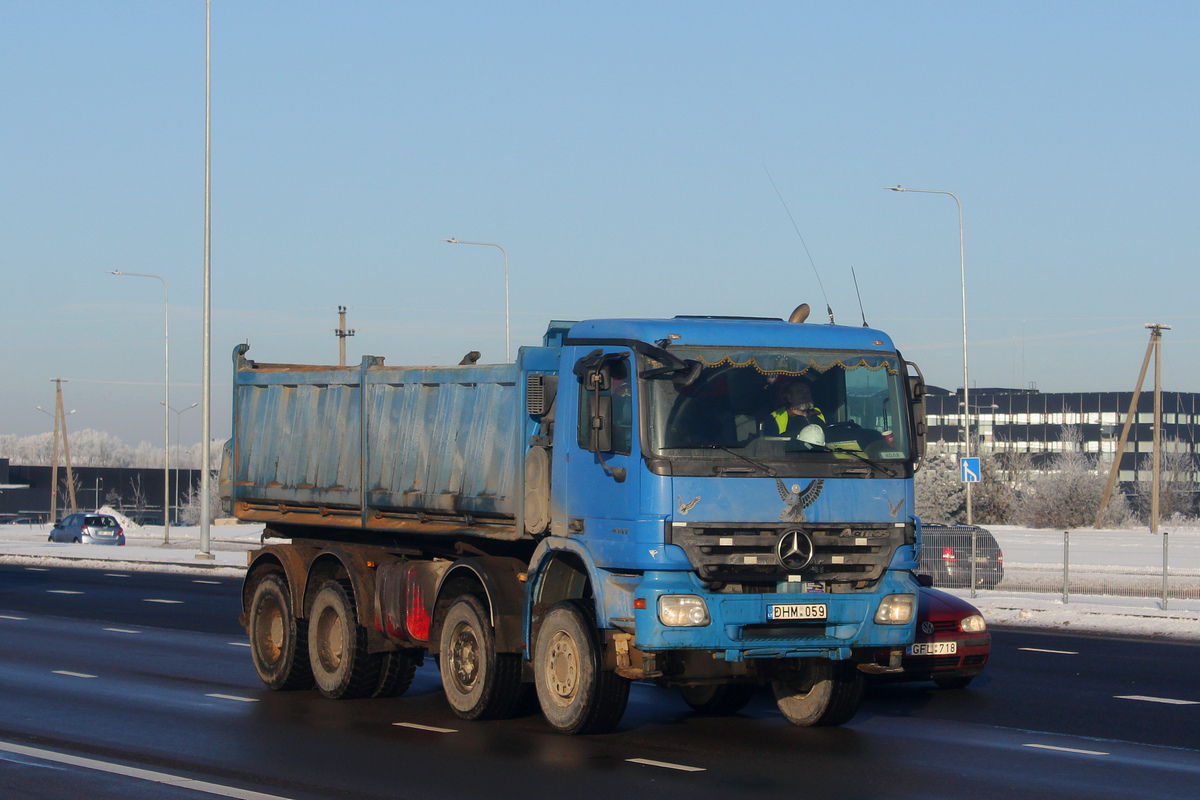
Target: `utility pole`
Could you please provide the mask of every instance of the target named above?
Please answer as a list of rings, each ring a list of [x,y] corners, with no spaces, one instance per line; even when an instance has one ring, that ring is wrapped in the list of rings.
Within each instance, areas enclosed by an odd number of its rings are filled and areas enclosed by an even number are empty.
[[[345,338],[356,335],[354,330],[346,330],[346,307],[338,305],[339,321],[339,328],[334,332],[339,340],[339,367],[346,367],[346,347]]]
[[[67,482],[71,509],[71,513],[77,513],[78,509],[69,450],[69,441],[66,428],[66,418],[67,414],[64,410],[61,385],[63,378],[52,379],[56,384],[55,430],[52,477],[52,506],[51,510],[52,524],[57,511],[56,504],[58,450],[58,432],[61,427],[65,459]]]
[[[1104,514],[1107,508],[1119,474],[1121,462],[1152,354],[1155,355],[1155,398],[1154,411],[1151,528],[1152,533],[1158,533],[1158,502],[1159,484],[1161,405],[1161,335],[1164,330],[1170,330],[1172,326],[1163,324],[1145,324],[1151,332],[1150,339],[1117,445],[1112,467],[1104,490],[1093,527],[1099,528]]]

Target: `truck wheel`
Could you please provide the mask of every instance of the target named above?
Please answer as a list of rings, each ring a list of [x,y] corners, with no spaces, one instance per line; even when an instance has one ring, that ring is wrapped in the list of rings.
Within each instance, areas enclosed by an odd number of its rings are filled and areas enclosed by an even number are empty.
[[[521,697],[521,662],[519,654],[495,653],[494,635],[486,609],[478,598],[464,593],[452,603],[442,624],[439,646],[439,668],[446,697],[456,716],[468,720],[508,718],[516,714]]]
[[[419,659],[417,652],[405,650],[397,650],[380,654],[379,677],[375,690],[371,696],[379,698],[396,697],[403,695],[411,685],[413,680]]]
[[[717,716],[730,715],[740,712],[752,699],[758,688],[755,684],[745,683],[728,683],[722,684],[695,686],[683,686],[679,687],[684,700],[695,711],[702,714]]]
[[[321,586],[314,599],[309,619],[309,658],[317,687],[324,695],[333,699],[350,699],[370,696],[376,689],[379,679],[380,658],[367,652],[366,630],[357,624],[355,603],[346,587],[336,580],[327,580]]]
[[[569,734],[604,733],[615,728],[623,715],[628,699],[630,681],[613,672],[600,669],[600,652],[594,625],[580,605],[572,601],[563,601],[553,606],[540,625],[535,645],[533,666],[537,694],[544,717],[558,731]]]
[[[844,661],[835,662],[825,659],[805,659],[799,670],[784,679],[773,681],[772,685],[779,710],[793,725],[817,727],[842,725],[850,720],[857,712],[862,700],[864,684],[863,677],[854,664]]]
[[[263,684],[273,690],[309,689],[314,685],[306,644],[306,622],[295,617],[286,580],[282,575],[271,573],[262,577],[253,592],[248,615],[249,623],[248,629],[254,666]]]

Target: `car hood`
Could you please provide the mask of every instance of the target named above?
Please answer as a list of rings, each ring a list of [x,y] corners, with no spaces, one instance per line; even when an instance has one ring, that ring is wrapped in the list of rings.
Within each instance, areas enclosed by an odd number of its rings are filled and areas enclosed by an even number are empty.
[[[918,614],[920,618],[937,620],[952,619],[960,619],[970,615],[980,613],[977,608],[968,602],[946,592],[928,587],[924,587],[920,589]]]

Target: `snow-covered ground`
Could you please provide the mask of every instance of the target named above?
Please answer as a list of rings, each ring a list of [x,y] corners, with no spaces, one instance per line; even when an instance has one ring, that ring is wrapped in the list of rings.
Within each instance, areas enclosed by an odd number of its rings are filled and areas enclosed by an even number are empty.
[[[969,590],[949,590],[975,604],[993,626],[1037,628],[1065,632],[1106,632],[1133,636],[1200,641],[1200,529],[1167,529],[1172,594],[1164,611],[1161,600],[1163,535],[1154,536],[1145,529],[1070,531],[1070,591],[1065,603],[1062,591],[1064,544],[1062,531],[1028,529],[1014,526],[989,527],[1003,549],[1006,578],[996,590],[981,590],[971,599]],[[162,526],[129,527],[126,531],[126,547],[48,543],[48,525],[4,525],[0,527],[0,562],[83,566],[160,571],[215,570],[220,574],[235,576],[244,572],[247,552],[258,548],[263,525],[211,525],[210,560],[199,558],[199,527],[171,526],[169,544],[165,546]],[[1106,594],[1083,593],[1079,587],[1103,587]]]

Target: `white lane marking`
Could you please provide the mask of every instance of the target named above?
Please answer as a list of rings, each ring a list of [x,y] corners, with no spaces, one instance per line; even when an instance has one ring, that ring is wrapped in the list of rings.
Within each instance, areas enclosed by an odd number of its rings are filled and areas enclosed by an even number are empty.
[[[127,574],[106,573],[105,576],[107,577],[128,578],[132,575]]]
[[[52,593],[70,595],[80,595],[84,592],[76,590],[60,590],[47,590],[48,593]]]
[[[25,571],[32,571],[45,572],[50,571],[46,568],[36,567],[25,567]]]
[[[396,726],[431,732],[442,733],[450,733],[457,732],[457,729],[453,729],[430,726],[413,723],[402,722],[392,723]]]
[[[220,581],[194,579],[192,582],[198,584],[221,585]]]
[[[84,768],[177,787],[238,800],[289,800],[284,797],[182,777],[177,775],[138,768],[31,747],[0,741],[0,750],[37,759]]]
[[[173,600],[169,599],[147,598],[149,599],[143,599],[144,602],[156,603],[165,604],[181,604],[185,601]]]
[[[1071,651],[1047,649],[1024,647],[1020,647],[1019,650],[1043,653],[1054,654],[1077,655],[1078,651]]]
[[[246,647],[251,647],[251,644],[248,642],[229,642],[228,644],[233,646]]]
[[[67,676],[81,678],[97,678],[98,676],[90,674],[81,673],[63,670],[52,670],[52,673]]]
[[[102,630],[127,634],[140,634],[140,631],[136,630],[107,627]]]
[[[1080,754],[1101,756],[1110,754],[1108,752],[1096,751],[1080,749],[1038,744],[1024,744],[1025,747]]]
[[[1183,700],[1139,695],[1132,695],[1128,696],[1113,696],[1117,699],[1122,699],[1178,705],[1187,705],[1200,704],[1200,701]]]
[[[693,772],[706,771],[706,768],[677,764],[666,762],[640,758],[631,758],[625,760],[628,762],[688,772]]]
[[[16,616],[10,615],[0,615],[0,619],[5,619],[19,621],[27,621],[27,618],[23,617]]]
[[[231,695],[216,693],[211,693],[205,695],[205,696],[214,698],[244,702],[259,702],[258,698],[249,698]]]

